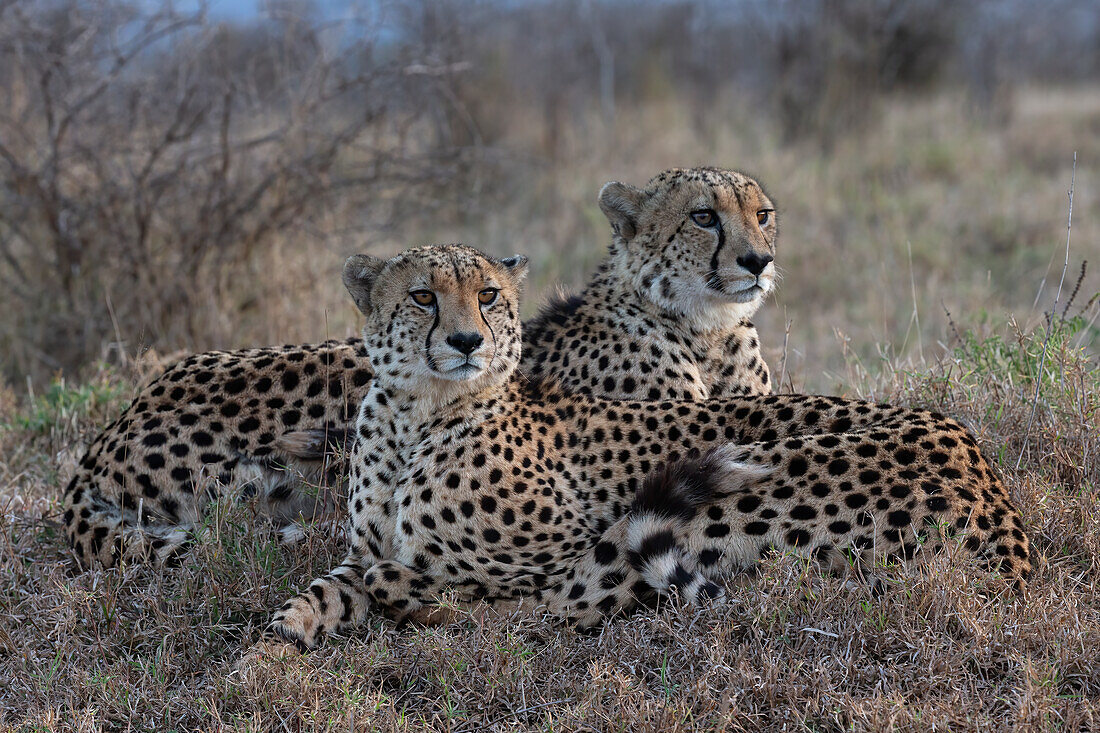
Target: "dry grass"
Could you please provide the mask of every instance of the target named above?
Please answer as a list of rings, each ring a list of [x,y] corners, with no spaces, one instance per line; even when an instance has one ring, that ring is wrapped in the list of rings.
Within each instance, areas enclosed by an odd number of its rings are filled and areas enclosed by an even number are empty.
[[[6,508],[0,526],[0,723],[22,730],[114,729],[395,730],[988,730],[1010,726],[1025,730],[1081,730],[1100,722],[1100,464],[1100,372],[1094,359],[1073,345],[1085,322],[1060,323],[1051,338],[1046,372],[1037,375],[1045,333],[962,334],[962,346],[919,373],[895,369],[851,384],[857,394],[914,405],[933,405],[965,419],[1002,467],[1041,560],[1025,599],[998,595],[998,582],[947,555],[917,570],[881,568],[885,591],[821,575],[794,557],[773,556],[754,577],[736,579],[728,603],[703,609],[673,608],[610,622],[598,634],[580,635],[539,619],[472,619],[437,629],[397,628],[379,619],[354,638],[332,638],[319,652],[283,656],[254,646],[270,610],[338,557],[340,543],[315,531],[300,547],[287,549],[246,507],[226,507],[210,520],[211,533],[185,567],[165,576],[142,566],[80,574],[67,557],[55,522],[59,489],[75,461],[73,450],[131,395],[133,377],[114,373],[28,401],[2,392],[0,444]],[[1037,378],[1040,384],[1035,426],[1025,448],[1023,438]],[[1022,450],[1023,467],[1010,470]]]
[[[772,557],[756,575],[731,585],[729,603],[703,609],[668,609],[608,623],[597,635],[579,635],[538,619],[477,619],[433,630],[397,629],[380,619],[354,638],[335,638],[312,654],[281,657],[253,647],[270,610],[338,557],[340,542],[317,531],[302,546],[285,549],[247,507],[224,507],[188,565],[164,577],[144,566],[78,574],[64,550],[56,519],[60,490],[86,440],[130,398],[146,364],[122,370],[92,369],[83,381],[18,395],[0,387],[0,726],[21,730],[176,730],[236,728],[262,730],[944,730],[1079,730],[1100,727],[1100,377],[1094,307],[1078,320],[1059,323],[1041,376],[1042,310],[1053,296],[1052,287],[1032,306],[1047,264],[1060,262],[1071,149],[1079,150],[1071,274],[1085,257],[1100,267],[1099,94],[1022,93],[1014,120],[1004,129],[983,129],[949,96],[893,107],[881,127],[825,152],[779,146],[770,130],[735,115],[697,129],[674,106],[621,112],[617,128],[565,141],[569,161],[551,168],[528,168],[514,195],[471,223],[428,229],[420,219],[371,244],[381,252],[424,241],[464,239],[494,250],[532,253],[536,296],[559,278],[576,282],[598,257],[607,229],[593,202],[599,183],[611,177],[639,182],[661,166],[707,162],[744,166],[766,180],[782,207],[784,288],[760,321],[771,364],[779,372],[784,319],[792,319],[786,367],[797,385],[935,408],[964,418],[1002,469],[1041,559],[1026,598],[1001,597],[991,579],[946,555],[919,570],[881,569],[885,592],[820,575],[792,557]],[[238,343],[303,339],[351,331],[353,319],[335,275],[346,238],[306,253],[287,244],[280,271],[306,273],[293,292],[274,292],[263,303],[264,320],[242,324]],[[1078,306],[1099,288],[1091,274],[1082,285]],[[1037,380],[1036,424],[1023,442]]]
[[[769,362],[777,368],[782,360],[783,332],[791,321],[786,367],[797,390],[830,392],[849,388],[853,360],[875,373],[883,362],[915,367],[934,359],[942,344],[955,344],[946,311],[967,324],[999,326],[1012,314],[1027,328],[1037,325],[1053,297],[1064,249],[1066,195],[1075,150],[1079,155],[1070,279],[1075,279],[1084,260],[1090,262],[1074,311],[1100,287],[1100,88],[1020,89],[1006,125],[979,122],[963,95],[944,91],[924,98],[886,98],[881,123],[823,149],[817,140],[783,143],[773,122],[742,100],[716,98],[706,110],[672,95],[660,103],[620,107],[614,123],[606,126],[595,109],[566,128],[554,161],[536,156],[540,125],[522,117],[508,120],[499,149],[485,153],[505,162],[476,184],[477,210],[440,211],[401,219],[381,231],[349,227],[355,211],[335,208],[314,233],[289,232],[273,253],[276,266],[257,265],[247,309],[226,309],[224,333],[207,344],[218,347],[307,340],[354,333],[356,317],[337,278],[344,256],[361,249],[388,256],[404,248],[432,242],[463,241],[496,254],[525,253],[533,260],[527,312],[560,283],[579,285],[602,256],[610,230],[595,201],[600,185],[613,178],[639,184],[664,167],[709,164],[742,168],[759,176],[779,205],[781,233],[777,263],[784,278],[778,293],[757,317]],[[136,351],[151,338],[120,324],[128,350]],[[1081,337],[1095,351],[1100,343],[1100,328]]]

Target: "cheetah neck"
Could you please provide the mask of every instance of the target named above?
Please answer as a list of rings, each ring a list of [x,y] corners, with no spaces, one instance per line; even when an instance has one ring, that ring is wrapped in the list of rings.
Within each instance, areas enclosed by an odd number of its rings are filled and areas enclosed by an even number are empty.
[[[369,419],[385,417],[413,432],[424,431],[434,432],[442,428],[449,429],[458,425],[472,426],[498,415],[506,402],[507,384],[495,383],[474,391],[443,394],[437,389],[404,389],[392,386],[379,385],[376,381],[364,399],[361,415],[367,414]]]
[[[744,329],[759,306],[759,301],[747,303],[720,303],[683,309],[671,309],[653,300],[648,293],[639,288],[628,273],[618,271],[622,266],[609,258],[599,269],[591,282],[585,289],[585,305],[595,313],[613,313],[624,321],[623,325],[628,329],[632,327],[641,333],[658,328],[681,335],[685,342],[705,349]]]

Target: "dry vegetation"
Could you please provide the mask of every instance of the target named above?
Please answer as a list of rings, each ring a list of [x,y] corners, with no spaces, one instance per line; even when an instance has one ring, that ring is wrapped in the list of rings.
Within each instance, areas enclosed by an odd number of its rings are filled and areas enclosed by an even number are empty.
[[[840,3],[838,26],[804,44],[812,18],[764,26],[759,38],[732,45],[768,4],[745,2],[747,20],[719,18],[702,31],[711,3],[664,4],[625,19],[613,3],[502,10],[495,3],[416,3],[397,14],[402,44],[356,44],[355,53],[327,54],[323,34],[291,13],[267,29],[218,27],[174,15],[144,16],[146,32],[182,22],[171,76],[142,56],[72,117],[73,135],[44,122],[44,99],[65,110],[84,98],[118,50],[103,36],[0,0],[0,81],[10,93],[0,120],[0,362],[7,381],[0,394],[0,727],[21,730],[529,730],[1079,730],[1100,728],[1100,302],[1100,88],[1078,81],[1096,72],[1063,36],[1063,52],[993,43],[998,28],[967,25],[973,45],[951,55],[942,44],[957,15],[921,24],[950,3],[909,3],[917,17],[854,12],[904,3]],[[306,656],[268,654],[254,645],[268,612],[340,554],[340,540],[316,529],[300,547],[285,547],[248,506],[222,506],[188,564],[167,576],[143,567],[79,574],[64,549],[57,522],[59,493],[86,444],[159,365],[158,352],[323,338],[353,332],[356,318],[336,275],[346,253],[363,249],[384,253],[428,241],[458,241],[532,256],[532,308],[557,283],[578,284],[600,256],[609,234],[594,197],[605,179],[640,182],[662,167],[702,163],[737,166],[758,174],[780,205],[783,287],[758,320],[773,371],[789,389],[836,392],[938,409],[965,419],[1004,473],[1041,560],[1025,598],[999,596],[997,582],[948,556],[915,571],[882,568],[883,592],[818,574],[794,558],[776,556],[730,587],[730,602],[706,609],[668,609],[608,623],[598,634],[581,636],[538,619],[472,619],[437,630],[397,629],[383,620]],[[1068,188],[1074,150],[1078,153],[1070,266],[1052,330],[1046,324],[1062,269]],[[918,45],[948,59],[933,65],[901,41],[915,24],[928,31]],[[1036,61],[1016,85],[1002,83],[1021,69],[1004,60],[1024,52]],[[757,54],[766,60],[727,85],[723,75]],[[821,60],[841,54],[842,77],[822,76]],[[856,54],[844,39],[869,35],[879,42]],[[571,13],[586,13],[588,35],[571,34]]]
[[[1003,585],[962,561],[944,555],[918,571],[882,567],[883,591],[822,575],[793,557],[773,556],[758,573],[732,584],[730,602],[703,609],[670,609],[609,622],[598,634],[580,635],[539,619],[474,619],[437,629],[397,628],[379,619],[354,638],[333,638],[319,652],[282,656],[255,647],[260,629],[272,609],[304,581],[333,564],[340,542],[314,531],[301,547],[287,548],[245,507],[225,507],[209,520],[209,535],[184,567],[167,575],[142,567],[78,574],[63,548],[56,520],[58,487],[73,468],[75,448],[124,403],[135,383],[128,375],[106,372],[78,387],[65,385],[26,404],[4,393],[1,478],[9,487],[0,543],[0,680],[0,721],[21,730],[172,729],[335,730],[865,730],[1077,730],[1094,728],[1100,713],[1100,503],[1100,375],[1094,359],[1073,345],[1085,321],[1058,323],[1048,342],[1042,331],[981,338],[966,333],[959,347],[919,372],[889,371],[853,386],[853,392],[912,405],[933,406],[964,418],[1002,468],[1041,559],[1025,598],[1002,595]],[[1024,437],[1033,406],[1038,407],[1029,438]],[[1050,353],[1040,373],[1044,344]]]

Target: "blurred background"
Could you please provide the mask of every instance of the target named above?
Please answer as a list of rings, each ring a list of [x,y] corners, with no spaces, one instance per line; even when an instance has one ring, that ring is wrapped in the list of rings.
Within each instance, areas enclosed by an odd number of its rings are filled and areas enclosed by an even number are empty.
[[[9,385],[34,390],[60,375],[72,378],[149,354],[315,340],[355,333],[358,317],[338,278],[345,256],[362,250],[384,255],[417,244],[461,240],[496,254],[522,252],[533,260],[528,315],[557,285],[578,286],[603,254],[611,233],[595,202],[600,185],[611,179],[640,185],[663,168],[704,164],[743,169],[761,180],[779,206],[781,287],[757,318],[769,363],[787,389],[834,391],[883,366],[920,368],[972,330],[1011,334],[1040,324],[1053,305],[1066,259],[1067,194],[1077,153],[1071,249],[1057,314],[1077,317],[1076,344],[1096,356],[1100,276],[1100,5],[1093,0],[911,0],[682,0],[533,2],[476,0],[336,3],[0,0],[0,374]]]

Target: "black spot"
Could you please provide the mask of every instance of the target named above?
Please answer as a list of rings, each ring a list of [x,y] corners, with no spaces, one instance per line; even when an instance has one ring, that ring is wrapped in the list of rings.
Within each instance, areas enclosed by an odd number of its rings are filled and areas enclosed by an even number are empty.
[[[631,564],[637,569],[641,569],[642,565],[652,557],[669,552],[675,545],[672,532],[665,530],[647,536],[640,544],[637,551],[631,554]]]
[[[708,526],[705,531],[706,537],[717,538],[727,536],[730,532],[730,528],[728,525],[720,523],[715,523]]]
[[[903,448],[896,451],[894,455],[896,461],[901,465],[911,465],[916,459],[916,455],[914,451]]]
[[[701,552],[698,557],[698,561],[701,566],[708,567],[714,565],[720,557],[720,552],[715,549],[708,549]]]
[[[296,370],[288,369],[282,375],[280,380],[284,390],[290,391],[296,388],[299,383],[299,376]]]
[[[803,521],[807,521],[816,518],[818,511],[809,505],[801,504],[795,507],[789,512],[792,519]]]
[[[807,531],[800,529],[793,529],[787,533],[786,540],[789,545],[796,547],[805,547],[811,542],[811,535]]]
[[[689,519],[693,517],[697,506],[712,497],[717,489],[716,481],[720,466],[717,453],[711,452],[701,458],[677,461],[663,465],[648,475],[635,496],[632,511],[638,513],[651,513],[661,516]]]
[[[614,543],[603,541],[597,544],[594,550],[595,560],[602,565],[607,565],[613,562],[618,557],[618,551]]]
[[[948,502],[946,498],[942,496],[933,496],[926,499],[925,504],[930,511],[937,512],[947,511],[948,507]]]
[[[887,515],[888,522],[895,527],[907,527],[911,522],[911,518],[909,512],[902,510],[896,510]]]
[[[224,390],[227,394],[237,394],[244,391],[248,382],[242,377],[238,377],[225,383]]]
[[[747,495],[740,499],[737,504],[737,509],[741,512],[747,514],[753,512],[760,506],[761,502],[760,498],[754,495]]]
[[[845,504],[850,508],[855,509],[864,506],[868,501],[866,496],[857,493],[853,493],[844,498]]]

